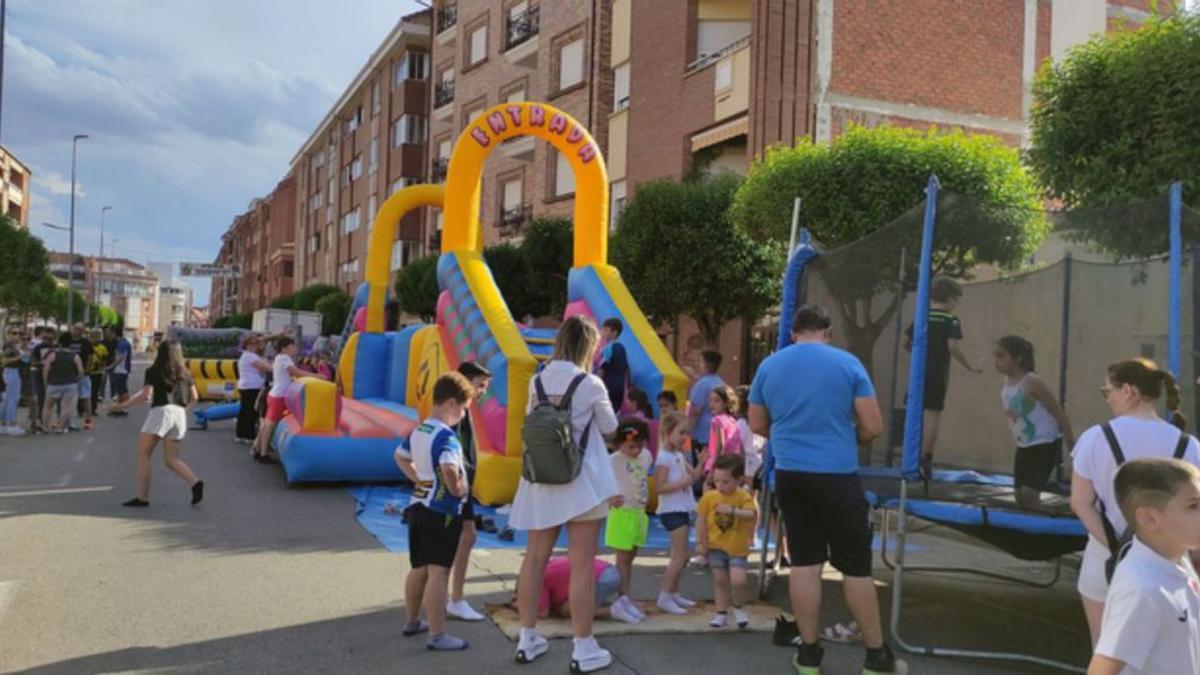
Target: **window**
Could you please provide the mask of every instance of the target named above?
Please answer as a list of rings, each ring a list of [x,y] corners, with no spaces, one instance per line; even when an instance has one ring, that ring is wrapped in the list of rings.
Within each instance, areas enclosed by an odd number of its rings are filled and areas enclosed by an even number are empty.
[[[438,159],[448,160],[451,156],[452,142],[449,138],[440,141],[438,145],[438,150],[437,155]]]
[[[353,276],[353,275],[357,274],[359,268],[358,263],[358,259],[354,259],[349,261],[342,263],[340,267],[340,276],[344,278]]]
[[[388,194],[390,196],[401,189],[419,183],[418,179],[410,177],[403,177],[393,182],[389,187]]]
[[[366,216],[368,224],[368,232],[370,232],[373,228],[375,217],[378,210],[378,200],[376,195],[369,196],[367,212]]]
[[[398,147],[402,144],[418,144],[424,141],[426,137],[426,119],[423,115],[406,114],[394,121],[391,128],[391,141],[392,147]]]
[[[555,187],[554,195],[557,197],[565,196],[573,193],[575,189],[575,180],[572,167],[566,155],[560,152],[556,152],[555,179],[554,183]]]
[[[282,276],[291,278],[294,274],[294,266],[292,261],[284,261],[282,267]]]
[[[428,70],[428,55],[422,52],[406,51],[403,57],[396,64],[394,72],[395,85],[400,85],[407,79],[422,80],[427,78]]]
[[[558,72],[558,89],[563,90],[583,82],[583,39],[577,39],[562,46],[559,53]]]
[[[373,134],[369,147],[369,152],[368,171],[369,175],[373,175],[376,173],[378,164],[378,136]]]
[[[359,179],[362,175],[362,160],[361,155],[357,155],[352,161],[350,165],[350,179],[351,181]]]
[[[626,203],[626,182],[623,180],[612,183],[610,187],[610,231],[615,231]]]
[[[469,53],[468,64],[473,65],[481,62],[487,57],[487,26],[483,25],[472,31],[470,35],[470,49]]]
[[[463,124],[464,128],[469,127],[473,121],[479,118],[484,113],[485,108],[482,104],[480,107],[465,111],[463,117]]]
[[[504,96],[507,103],[517,103],[526,101],[526,92],[523,84],[520,88],[512,90]]]
[[[618,111],[628,107],[630,99],[630,64],[627,62],[617,67],[614,71],[613,110]]]
[[[314,158],[314,167],[320,167],[325,164],[326,154],[324,149],[316,151]]]
[[[733,59],[727,57],[718,62],[715,70],[714,87],[714,92],[722,92],[732,87],[733,81]]]
[[[359,217],[359,209],[355,209],[343,215],[340,224],[340,234],[345,235],[351,233],[358,229],[360,219]]]
[[[398,240],[393,243],[391,254],[391,264],[390,269],[394,271],[402,268],[417,258],[419,253],[420,242],[404,240]]]
[[[360,105],[356,110],[344,123],[344,133],[349,134],[355,131],[361,123],[362,113],[362,109]]]
[[[696,26],[696,47],[698,60],[712,57],[725,48],[751,35],[751,21],[711,20],[700,20]]]
[[[381,84],[380,79],[376,78],[372,86],[372,115],[373,117],[378,115],[381,109]]]
[[[320,239],[321,241],[320,233],[315,233],[308,239],[308,253],[310,254],[314,253],[320,249]]]
[[[518,209],[522,206],[523,198],[523,183],[521,177],[504,182],[503,187],[503,209],[510,212],[514,209]]]

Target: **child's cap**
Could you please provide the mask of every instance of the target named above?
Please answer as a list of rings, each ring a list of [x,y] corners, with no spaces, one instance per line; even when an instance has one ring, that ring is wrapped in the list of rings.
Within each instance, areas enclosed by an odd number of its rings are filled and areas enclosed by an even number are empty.
[[[626,418],[621,420],[616,432],[616,439],[618,443],[629,441],[635,441],[644,442],[648,440],[649,436],[649,429],[645,422],[636,418]]]

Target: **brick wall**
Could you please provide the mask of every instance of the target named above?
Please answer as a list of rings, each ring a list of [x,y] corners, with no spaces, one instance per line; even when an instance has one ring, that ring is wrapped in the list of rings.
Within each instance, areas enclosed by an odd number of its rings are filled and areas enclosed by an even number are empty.
[[[1013,119],[1021,119],[1024,18],[1024,2],[947,2],[943,0],[907,0],[903,2],[880,2],[876,0],[837,0],[834,11],[833,65],[830,92],[895,103],[905,103]]]
[[[627,151],[627,194],[631,196],[639,183],[658,178],[680,178],[691,165],[690,134],[714,124],[714,68],[710,66],[685,75],[686,65],[693,60],[696,14],[695,2],[650,2],[634,1],[631,10],[631,39],[630,100]]]
[[[810,106],[812,79],[814,0],[758,0],[754,5],[751,45],[752,65],[750,96],[749,152],[752,157],[761,157],[767,148],[777,144],[792,145],[797,138],[810,136],[812,116]]]
[[[544,102],[563,110],[584,124],[602,144],[607,116],[596,114],[605,86],[611,87],[611,73],[605,74],[607,61],[598,64],[600,35],[593,36],[594,24],[604,32],[609,3],[603,3],[596,22],[591,15],[591,3],[587,0],[558,0],[540,3],[536,66],[510,63],[504,52],[504,37],[510,2],[499,3],[492,0],[458,0],[457,5],[458,16],[455,37],[445,44],[435,36],[433,43],[433,61],[436,73],[452,66],[455,72],[455,93],[452,113],[446,120],[432,120],[429,160],[434,160],[439,142],[446,138],[455,141],[465,126],[465,116],[468,111],[493,106],[501,102],[510,90],[524,86],[527,100]],[[501,240],[498,224],[503,199],[501,181],[521,176],[523,183],[523,202],[531,206],[534,217],[571,217],[574,203],[572,197],[557,198],[553,195],[556,152],[549,144],[539,140],[535,144],[532,160],[506,157],[502,147],[491,153],[484,168],[480,217],[486,246]],[[585,82],[564,92],[556,92],[555,48],[566,38],[577,33],[584,39]],[[480,25],[487,25],[487,54],[485,60],[466,69],[466,46],[471,31]]]

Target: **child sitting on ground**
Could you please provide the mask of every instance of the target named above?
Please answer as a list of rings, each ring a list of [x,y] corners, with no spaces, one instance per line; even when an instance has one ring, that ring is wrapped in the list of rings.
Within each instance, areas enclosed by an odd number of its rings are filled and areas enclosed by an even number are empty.
[[[661,420],[661,445],[656,459],[654,476],[658,500],[656,511],[664,528],[669,534],[669,562],[663,575],[657,605],[664,612],[679,615],[695,605],[693,601],[679,594],[679,580],[688,560],[688,534],[691,514],[697,509],[692,487],[693,482],[703,476],[703,466],[692,466],[685,445],[688,434],[686,416],[678,412],[669,412]]]
[[[609,510],[605,530],[605,544],[616,551],[616,563],[620,578],[620,597],[613,603],[612,616],[625,622],[627,616],[634,623],[644,620],[646,616],[636,602],[630,598],[632,567],[639,546],[645,545],[648,528],[648,518],[646,510],[649,499],[648,479],[653,461],[645,446],[648,435],[646,424],[639,419],[628,418],[621,420],[615,435],[618,449],[610,457],[619,492],[614,507]]]
[[[705,492],[697,507],[697,553],[706,556],[713,575],[716,614],[709,624],[714,628],[726,627],[728,607],[733,604],[735,622],[740,629],[746,628],[749,620],[738,599],[746,597],[746,578],[747,556],[754,537],[754,530],[757,519],[757,507],[752,497],[739,487],[744,473],[743,459],[740,455],[727,454],[717,457],[712,475],[716,489]]]
[[[462,530],[461,510],[469,489],[461,445],[452,428],[461,422],[475,393],[469,381],[458,372],[449,372],[438,378],[433,389],[434,407],[430,417],[417,427],[395,452],[396,462],[415,487],[412,502],[407,513],[411,568],[405,583],[405,609],[407,622],[402,632],[407,638],[429,630],[426,646],[430,650],[465,650],[468,642],[444,632],[448,576],[456,555]],[[417,620],[423,604],[429,622]]]
[[[1180,673],[1200,673],[1200,582],[1187,553],[1200,547],[1200,470],[1188,462],[1172,459],[1132,459],[1121,466],[1114,477],[1114,490],[1120,509],[1135,534],[1126,554],[1117,566],[1109,588],[1099,640],[1088,671],[1089,675],[1113,675],[1124,672],[1173,674]]]
[[[538,619],[545,619],[552,616],[570,619],[569,597],[570,561],[566,556],[551,557],[547,562],[541,585],[541,593],[538,600]],[[593,568],[595,583],[595,618],[602,618],[606,612],[612,615],[612,610],[609,606],[619,594],[620,577],[616,567],[600,559],[593,559]],[[509,605],[516,610],[516,592]]]
[[[710,425],[709,443],[705,457],[705,471],[708,476],[707,489],[711,489],[713,482],[711,474],[713,470],[715,460],[725,454],[741,455],[743,451],[741,436],[734,415],[739,407],[738,399],[732,388],[722,384],[713,387],[709,394],[709,408],[712,414]]]

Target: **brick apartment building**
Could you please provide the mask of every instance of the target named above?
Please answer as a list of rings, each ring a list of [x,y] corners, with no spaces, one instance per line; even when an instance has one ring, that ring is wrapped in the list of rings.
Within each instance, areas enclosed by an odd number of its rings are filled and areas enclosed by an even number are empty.
[[[612,74],[608,64],[610,1],[562,0],[541,3],[525,1],[459,0],[435,2],[436,18],[432,48],[434,86],[431,100],[430,182],[443,182],[453,144],[468,122],[489,107],[508,101],[544,101],[566,112],[588,127],[602,148],[607,140],[607,100],[611,98]],[[481,216],[485,245],[521,237],[524,225],[536,217],[571,217],[575,182],[567,161],[547,143],[525,137],[511,140],[490,155],[483,174]],[[441,226],[441,213],[431,214],[431,231],[437,233]],[[431,246],[440,241],[435,233]]]
[[[432,12],[425,11],[402,17],[292,160],[292,172],[296,176],[297,214],[295,235],[297,288],[320,282],[335,284],[351,294],[363,280],[372,221],[380,203],[403,186],[424,182],[426,176],[431,66],[429,50]],[[415,212],[402,220],[391,253],[392,271],[425,253],[428,237],[424,231],[422,214]]]
[[[30,205],[30,184],[32,175],[30,169],[5,147],[0,146],[0,212],[6,215],[21,227],[28,229],[29,225],[28,220]]]
[[[158,327],[159,279],[155,272],[143,265],[124,258],[110,257],[101,258],[76,254],[72,256],[66,252],[50,251],[48,257],[50,274],[65,288],[68,284],[83,296],[112,309],[124,319],[127,336],[139,347],[144,348],[150,341]],[[77,320],[85,320],[84,307],[75,307]]]
[[[1151,0],[996,0],[992,2],[959,2],[951,0],[690,0],[683,2],[612,0],[610,67],[615,75],[606,153],[614,218],[639,184],[658,178],[680,178],[692,170],[745,172],[770,147],[806,138],[821,142],[838,136],[852,123],[870,126],[887,123],[899,126],[953,128],[997,136],[1014,145],[1025,143],[1033,80],[1038,66],[1049,57],[1060,58],[1070,47],[1097,33],[1146,20]],[[766,326],[752,327],[738,323],[727,326],[719,345],[726,358],[723,374],[730,382],[746,379],[751,366],[773,343],[773,331]],[[691,322],[684,321],[665,337],[679,359],[693,362],[703,344]]]
[[[293,292],[295,275],[294,238],[296,234],[297,180],[289,173],[275,188],[269,196],[252,200],[245,213],[235,217],[229,228],[222,236],[222,246],[215,262],[219,264],[240,266],[240,275],[230,279],[213,278],[210,304],[214,318],[233,313],[249,313],[266,306],[275,298]]]

